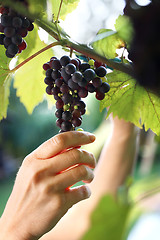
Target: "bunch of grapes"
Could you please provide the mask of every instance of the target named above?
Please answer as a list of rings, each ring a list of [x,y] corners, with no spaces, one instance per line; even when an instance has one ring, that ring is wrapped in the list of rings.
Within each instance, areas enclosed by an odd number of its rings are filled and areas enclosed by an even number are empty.
[[[34,28],[32,21],[25,17],[12,10],[12,8],[1,6],[0,9],[0,15],[1,13],[0,20],[0,33],[1,31],[0,38],[0,45],[4,45],[6,49],[6,56],[9,58],[13,58],[17,54],[22,52],[22,50],[26,50],[27,45],[26,41],[22,38],[27,37],[28,31],[32,31]],[[23,1],[20,1],[26,6],[27,6],[27,2]]]
[[[107,71],[104,65],[91,59],[89,62],[81,62],[78,58],[72,59],[68,56],[62,56],[59,61],[56,57],[52,57],[49,62],[45,63],[43,67],[46,76],[44,80],[45,84],[47,84],[46,93],[53,96],[56,101],[56,110],[55,114],[57,118],[56,125],[61,129],[60,132],[75,130],[75,128],[80,126],[82,122],[82,115],[84,115],[86,110],[86,106],[82,99],[87,97],[89,92],[91,93],[95,93],[96,99],[100,100],[104,99],[106,93],[110,90],[110,86],[107,82],[103,82],[103,79],[106,75]]]
[[[129,51],[129,59],[132,59],[136,79],[141,85],[151,90],[160,96],[160,42],[159,37],[160,15],[160,0],[153,0],[149,5],[145,6],[140,6],[133,0],[127,0],[126,5],[124,9],[124,14],[129,16],[132,21],[134,29],[134,35]]]

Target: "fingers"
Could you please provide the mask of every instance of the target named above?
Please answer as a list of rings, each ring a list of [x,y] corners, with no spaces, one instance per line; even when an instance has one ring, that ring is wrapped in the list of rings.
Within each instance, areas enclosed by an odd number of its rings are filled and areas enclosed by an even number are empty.
[[[63,133],[57,135],[45,142],[36,149],[33,153],[34,156],[39,159],[43,159],[50,158],[58,154],[67,149],[77,147],[82,145],[87,144],[94,142],[95,138],[95,136],[94,135],[87,132],[69,131],[71,132],[67,132]]]
[[[79,165],[64,172],[56,175],[54,178],[54,183],[52,178],[51,177],[48,181],[48,191],[51,192],[58,192],[63,191],[66,189],[67,189],[76,183],[80,181],[84,181],[89,183],[90,182],[93,180],[94,176],[93,171],[88,167],[84,165]]]
[[[71,205],[67,207],[69,207],[69,208],[73,205],[77,203],[82,200],[89,198],[91,196],[91,192],[88,186],[84,185],[84,186],[77,187],[69,189],[65,193],[66,202],[67,202]]]
[[[96,160],[93,154],[81,149],[71,149],[56,156],[47,160],[44,162],[43,162],[46,166],[47,164],[51,167],[48,167],[49,171],[51,175],[56,174],[61,172],[78,164],[79,165],[86,165],[90,167],[91,168],[95,168],[96,162]],[[54,162],[54,166],[53,164]]]

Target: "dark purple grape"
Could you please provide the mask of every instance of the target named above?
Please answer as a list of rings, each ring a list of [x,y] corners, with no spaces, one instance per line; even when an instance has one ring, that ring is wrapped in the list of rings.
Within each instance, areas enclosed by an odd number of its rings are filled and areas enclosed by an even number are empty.
[[[63,121],[61,125],[61,129],[64,131],[71,131],[72,129],[72,123],[68,121]]]
[[[83,74],[85,79],[89,82],[90,81],[94,79],[95,75],[95,71],[92,69],[86,69]]]
[[[78,127],[82,124],[82,120],[79,118],[73,118],[72,120],[72,124],[76,127]]]
[[[0,25],[0,32],[3,33],[4,33],[4,26],[2,26],[1,22]]]
[[[78,90],[79,89],[79,85],[77,83],[73,82],[72,77],[68,82],[68,86],[73,90]]]
[[[50,77],[46,77],[44,80],[45,84],[49,85],[53,85],[53,83],[54,83],[52,78]]]
[[[28,30],[25,28],[21,28],[19,29],[18,29],[17,33],[21,35],[23,38],[27,36],[28,34]]]
[[[22,19],[19,17],[14,17],[12,20],[12,26],[16,28],[21,28],[22,26]]]
[[[28,28],[30,26],[30,22],[27,18],[23,18],[22,21],[22,28]]]
[[[70,63],[74,64],[78,70],[79,67],[79,61],[76,59],[71,59]]]
[[[105,98],[105,94],[101,92],[97,91],[96,94],[96,99],[99,100],[103,100]]]
[[[51,90],[53,95],[58,95],[56,94],[60,93],[60,91],[59,87],[56,86],[51,89],[53,90]]]
[[[56,101],[56,108],[58,109],[63,108],[64,104],[63,100],[61,99],[60,99]]]
[[[70,89],[69,88],[67,84],[63,83],[60,88],[60,91],[63,93],[68,93]]]
[[[21,36],[18,34],[16,34],[11,38],[12,42],[13,43],[17,45],[20,45],[22,42],[23,41]]]
[[[85,110],[86,105],[83,101],[79,101],[77,104],[78,107],[81,112],[84,108]]]
[[[71,77],[71,75],[66,73],[65,70],[65,68],[62,68],[61,71],[61,75],[66,83],[68,82],[68,81]]]
[[[96,89],[94,85],[91,83],[89,83],[87,87],[88,92],[92,93],[95,92],[95,88]]]
[[[56,124],[60,129],[61,127],[61,125],[63,121],[60,117],[60,119],[57,119]]]
[[[73,113],[72,111],[72,116],[76,118],[78,118],[82,115],[81,114],[79,109],[74,109]]]
[[[72,113],[69,111],[64,111],[62,114],[62,119],[66,121],[68,121],[72,119]]]
[[[78,92],[78,94],[80,98],[84,98],[88,96],[88,90],[84,88],[81,88]]]
[[[82,80],[83,81],[78,82],[78,84],[80,87],[84,87],[84,89],[87,85],[88,83],[87,79],[86,81],[84,77]]]
[[[72,95],[68,93],[64,93],[64,96],[63,94],[62,99],[65,105],[66,104],[71,103],[72,99]]]
[[[49,70],[50,68],[49,63],[45,63],[44,65],[43,63],[43,68],[46,72],[48,68]]]
[[[106,82],[102,83],[103,84],[99,87],[99,91],[103,93],[107,93],[110,89],[110,85]]]
[[[30,25],[27,29],[28,31],[32,31],[34,28],[33,22],[32,24],[30,21]]]
[[[4,41],[5,35],[4,34],[0,34],[0,45],[4,45]]]
[[[58,59],[54,59],[52,62],[52,68],[55,70],[60,70],[62,67],[59,60]]]
[[[52,88],[53,86],[52,85],[48,85],[46,88],[46,92],[48,95],[52,95]]]
[[[66,65],[70,63],[70,61],[71,61],[69,56],[62,56],[60,59],[60,64],[65,67]]]
[[[103,66],[99,66],[101,67],[98,67],[95,71],[98,77],[104,77],[107,73],[107,71],[105,67]]]
[[[7,15],[2,15],[1,18],[1,22],[2,26],[7,27],[13,26],[12,25],[12,17]]]
[[[76,83],[78,83],[82,81],[83,76],[81,72],[77,71],[75,72],[74,72],[72,76],[72,80]]]
[[[97,77],[93,79],[92,82],[93,86],[96,88],[100,87],[102,84],[102,79],[98,77]]]
[[[12,55],[16,55],[18,53],[19,49],[17,45],[12,43],[12,44],[9,45],[7,49],[8,53]]]
[[[53,70],[49,68],[46,70],[45,76],[46,74],[46,77],[51,77],[52,72]]]
[[[55,100],[57,101],[61,99],[61,97],[59,97],[59,93],[55,95],[53,95]]]
[[[53,70],[51,75],[54,80],[56,80],[56,79],[61,77],[61,74],[59,70]]]
[[[63,109],[61,108],[59,109],[57,109],[55,113],[55,116],[58,118],[62,118]]]
[[[84,72],[85,70],[90,68],[90,65],[87,63],[81,63],[79,68],[80,70],[80,71]]]
[[[15,28],[11,27],[6,27],[5,26],[4,31],[5,36],[11,38],[13,35],[14,37],[15,32]]]
[[[61,78],[57,78],[55,81],[56,86],[60,88],[62,86],[63,82],[63,81]]]
[[[10,52],[9,54],[7,49],[5,53],[8,58],[12,58],[16,55],[11,55]]]
[[[73,74],[76,70],[76,66],[74,64],[70,63],[66,65],[65,68],[65,72],[68,74]]]

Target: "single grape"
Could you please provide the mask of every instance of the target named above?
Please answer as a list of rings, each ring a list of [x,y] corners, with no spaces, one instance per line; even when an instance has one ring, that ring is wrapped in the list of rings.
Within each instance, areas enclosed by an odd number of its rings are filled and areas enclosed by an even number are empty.
[[[55,81],[56,86],[60,88],[62,86],[63,82],[63,81],[61,78],[57,78]]]
[[[28,31],[32,31],[34,28],[33,22],[32,24],[30,21],[30,25],[27,29]]]
[[[56,101],[56,108],[58,109],[63,108],[64,104],[63,100],[61,99],[60,99]]]
[[[77,104],[78,107],[81,112],[84,108],[85,110],[86,105],[81,99]]]
[[[60,119],[57,119],[56,124],[60,129],[61,127],[61,123],[62,125],[63,121],[60,117]]]
[[[69,92],[69,88],[67,84],[63,83],[60,88],[60,91],[63,93],[68,93]]]
[[[107,93],[110,89],[110,85],[106,82],[102,83],[103,84],[99,87],[99,91],[103,93]]]
[[[93,79],[92,82],[93,86],[96,88],[100,87],[102,84],[102,79],[98,77],[97,77]]]
[[[80,88],[80,91],[79,89],[78,94],[80,98],[84,98],[88,96],[88,90],[84,88]]]
[[[56,79],[61,77],[61,74],[59,70],[53,70],[51,75],[54,80],[56,80]]]
[[[25,40],[24,39],[20,45],[18,45],[19,50],[25,50],[27,48],[27,44]]]
[[[72,129],[72,123],[69,121],[63,121],[61,125],[61,129],[64,131],[71,131]]]
[[[73,118],[72,120],[72,124],[76,127],[78,127],[82,124],[82,120],[79,118]]]
[[[60,93],[60,91],[59,87],[56,86],[51,89],[53,90],[51,90],[53,95],[58,95],[56,94]]]
[[[85,70],[90,68],[90,65],[87,63],[81,63],[79,68],[80,70],[80,71],[84,72]]]
[[[55,70],[60,70],[62,66],[61,65],[59,60],[58,59],[54,59],[52,62],[52,68]]]
[[[4,31],[5,36],[10,38],[10,37],[14,36],[15,32],[15,28],[11,27],[6,27],[5,26]]]
[[[65,72],[68,74],[73,74],[76,70],[76,68],[74,64],[70,63],[66,65],[65,68]]]
[[[68,82],[68,81],[71,77],[71,75],[66,73],[65,70],[65,68],[62,68],[61,71],[61,75],[66,83]]]
[[[72,119],[72,113],[69,111],[64,111],[62,114],[62,119],[66,121],[68,121]]]
[[[99,100],[103,100],[105,96],[105,94],[101,92],[97,91],[96,94],[96,99]]]
[[[62,99],[65,105],[66,104],[71,103],[72,99],[72,95],[68,93],[64,93],[62,97]]]
[[[43,63],[43,68],[46,72],[47,69],[50,69],[49,63],[45,63],[44,65]]]
[[[66,65],[70,63],[70,61],[71,61],[69,56],[62,56],[60,59],[60,64],[65,67]]]
[[[62,118],[63,109],[61,108],[59,109],[57,109],[55,113],[55,116],[58,118]]]
[[[76,59],[71,59],[70,63],[74,64],[78,70],[79,67],[79,61]]]
[[[68,86],[73,90],[78,90],[79,89],[79,85],[77,83],[73,82],[72,77],[68,82]]]
[[[27,28],[25,29],[29,28],[30,24],[30,22],[27,18],[23,18],[22,21],[22,28]]]
[[[12,43],[12,44],[9,45],[7,49],[8,53],[12,55],[16,55],[18,52],[19,51],[18,46]]]
[[[17,33],[21,35],[23,38],[27,36],[28,34],[28,30],[25,28],[21,28],[17,30]]]
[[[19,17],[14,17],[12,20],[12,26],[16,28],[21,28],[22,24],[22,19]]]
[[[74,109],[73,113],[72,111],[72,116],[76,118],[78,118],[82,115],[81,114],[79,109]]]
[[[95,71],[92,69],[86,69],[83,74],[85,79],[89,82],[90,81],[94,79],[95,75]]]
[[[7,27],[11,27],[12,25],[12,17],[7,15],[2,15],[1,18],[1,22],[2,26]]]
[[[72,76],[72,80],[76,83],[78,83],[82,81],[83,76],[81,72],[79,71],[75,71],[77,72],[74,72]]]
[[[52,95],[52,88],[53,86],[52,85],[48,85],[46,88],[46,92],[48,95]]]
[[[107,73],[107,71],[105,67],[103,66],[99,66],[101,67],[98,67],[95,71],[98,77],[104,77]]]
[[[18,34],[16,34],[11,38],[12,42],[13,43],[17,45],[20,45],[22,42],[23,41],[21,36]]]
[[[7,49],[5,53],[8,58],[12,58],[16,55],[11,55],[8,51]]]
[[[46,77],[51,77],[52,72],[53,70],[49,68],[47,68],[45,75],[46,73]],[[48,66],[48,65],[47,64],[47,66]]]
[[[46,77],[44,80],[45,84],[49,85],[53,85],[53,79],[50,77]]]

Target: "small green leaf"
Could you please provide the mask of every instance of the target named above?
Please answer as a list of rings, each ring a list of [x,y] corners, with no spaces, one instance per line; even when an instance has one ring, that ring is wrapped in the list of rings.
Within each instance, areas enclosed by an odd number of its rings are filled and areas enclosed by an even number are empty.
[[[7,110],[9,102],[10,89],[11,77],[10,71],[8,67],[10,60],[6,57],[5,53],[5,49],[4,46],[0,45],[0,120],[1,120],[7,116]]]
[[[60,13],[60,19],[64,20],[67,15],[68,14],[72,12],[77,6],[80,0],[63,0],[63,1]],[[58,19],[57,18],[57,14],[58,16],[59,9],[61,2],[61,0],[50,0],[50,1],[52,5],[52,9],[54,17],[54,20]]]
[[[135,80],[128,75],[119,71],[114,71],[111,73],[107,74],[107,81],[110,85],[111,89],[106,95],[105,99],[101,101],[100,106],[101,111],[106,107],[110,106],[108,116],[112,111],[114,116],[118,115],[120,119],[122,118],[127,121],[129,121],[140,127],[144,126],[146,131],[150,128],[158,135],[160,135],[160,98],[155,95],[137,84]]]
[[[44,84],[44,80],[45,76],[43,73],[43,69],[42,67],[45,62],[49,61],[50,57],[54,56],[53,55],[53,51],[50,49],[46,51],[37,56],[18,69],[18,70],[15,75],[14,87],[17,88],[17,96],[19,96],[21,101],[27,109],[28,113],[32,113],[33,109],[37,105],[43,100],[45,92],[46,85]],[[35,37],[36,41],[35,43],[35,47],[30,53],[30,55],[32,55],[47,45],[39,39],[38,32],[36,32],[37,34]]]
[[[37,14],[35,15],[41,16],[43,15],[46,9],[47,3],[47,1],[45,0],[40,0],[42,1],[36,0],[28,0],[29,4],[28,3],[29,8],[29,12],[32,14]]]
[[[108,29],[101,29],[96,37],[97,38],[98,38],[100,34],[100,40],[98,40],[92,44],[93,47],[95,51],[109,59],[112,59],[116,57],[117,55],[116,50],[125,46],[124,43],[119,36],[117,32],[113,32],[112,30]]]
[[[105,195],[101,200],[96,209],[93,213],[91,219],[91,227],[89,230],[82,239],[83,240],[91,240],[95,239],[102,240],[122,240],[124,235],[127,218],[130,212],[130,207],[128,204],[124,204],[117,201],[110,195]]]
[[[128,45],[129,45],[132,39],[134,31],[133,28],[130,18],[124,15],[119,15],[119,16],[116,21],[115,26],[116,29],[120,38],[124,40],[127,44]]]

